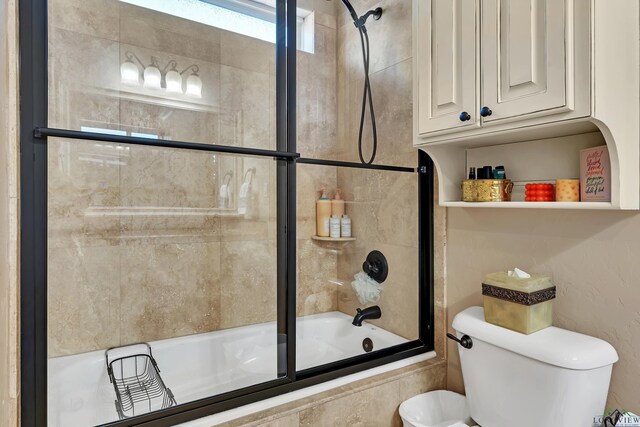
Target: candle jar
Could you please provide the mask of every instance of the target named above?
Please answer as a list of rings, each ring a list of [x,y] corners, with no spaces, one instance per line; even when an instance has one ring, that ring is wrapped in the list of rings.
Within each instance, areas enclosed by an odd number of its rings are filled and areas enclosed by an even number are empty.
[[[580,179],[557,179],[556,182],[556,202],[580,202]]]

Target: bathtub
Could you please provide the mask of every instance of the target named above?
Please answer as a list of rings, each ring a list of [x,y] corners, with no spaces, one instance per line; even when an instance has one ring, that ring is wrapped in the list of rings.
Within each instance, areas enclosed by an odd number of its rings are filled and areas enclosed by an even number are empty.
[[[271,322],[200,334],[150,342],[164,382],[172,391],[178,404],[216,395],[277,378],[276,323]],[[114,403],[115,394],[106,371],[104,350],[48,359],[48,426],[91,426],[117,420]],[[297,319],[297,369],[301,370],[365,353],[362,342],[366,338],[373,340],[373,351],[407,342],[404,338],[365,322],[361,328],[351,325],[352,317],[340,312],[331,312],[303,317]]]

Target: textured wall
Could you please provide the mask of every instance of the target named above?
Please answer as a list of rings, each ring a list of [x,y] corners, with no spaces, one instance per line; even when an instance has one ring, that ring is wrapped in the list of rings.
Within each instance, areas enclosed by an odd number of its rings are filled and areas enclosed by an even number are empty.
[[[635,413],[640,412],[637,392],[640,381],[640,298],[639,278],[640,268],[637,259],[640,248],[640,216],[634,212],[520,210],[474,209],[453,209],[448,209],[447,284],[449,324],[458,312],[471,305],[481,305],[480,284],[485,273],[510,269],[517,266],[529,271],[551,274],[558,289],[558,296],[554,303],[554,325],[601,338],[611,343],[618,352],[620,359],[614,366],[608,406],[627,409]],[[450,344],[448,387],[460,391],[462,386],[457,349]]]
[[[160,339],[274,320],[276,308],[275,162],[270,159],[240,158],[205,153],[135,146],[126,147],[57,139],[49,143],[49,352],[51,356],[76,353],[139,341]],[[156,134],[169,139],[275,149],[275,45],[111,0],[54,0],[50,2],[50,126],[76,129],[87,126]],[[317,12],[315,23],[316,52],[299,54],[299,150],[325,158],[335,140],[335,91],[325,89],[335,87],[335,17]],[[146,90],[121,86],[119,66],[129,50],[146,62],[154,55],[162,66],[172,58],[182,66],[198,63],[203,84],[203,99],[195,101],[183,98],[167,100]],[[299,278],[299,315],[335,310],[337,306],[335,285],[329,288],[318,277],[335,276],[335,254],[308,251],[309,237],[299,239],[299,263],[309,266]],[[249,216],[217,210],[218,189],[226,172],[233,171],[232,183],[236,197],[244,172],[255,167]],[[316,191],[302,191],[300,203],[312,206]],[[335,188],[335,171],[317,178]]]
[[[15,0],[1,0],[0,5],[0,26],[4,29],[0,38],[0,96],[3,100],[0,106],[0,426],[12,427],[18,425],[18,374],[19,341],[18,318],[18,221],[18,100],[17,96],[18,68],[17,6]]]

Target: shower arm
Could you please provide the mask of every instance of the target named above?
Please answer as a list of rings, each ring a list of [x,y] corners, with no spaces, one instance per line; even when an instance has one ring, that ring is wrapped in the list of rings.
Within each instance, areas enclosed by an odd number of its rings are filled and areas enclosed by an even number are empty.
[[[379,20],[382,14],[382,8],[380,7],[368,11],[363,15],[359,18],[355,10],[349,1],[350,0],[341,0],[347,9],[352,18],[355,27],[362,30],[366,32],[365,24],[369,17],[373,16],[374,20]]]
[[[354,24],[357,28],[361,28],[366,33],[366,29],[365,25],[367,20],[372,15],[374,20],[379,20],[382,14],[382,8],[378,7],[378,8],[367,11],[364,15],[359,18]]]

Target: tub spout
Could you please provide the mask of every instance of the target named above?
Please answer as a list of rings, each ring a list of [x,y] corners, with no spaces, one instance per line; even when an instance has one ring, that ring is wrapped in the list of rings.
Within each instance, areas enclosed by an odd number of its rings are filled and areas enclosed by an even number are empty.
[[[363,309],[358,308],[355,316],[353,320],[352,325],[360,327],[363,321],[367,319],[377,319],[381,317],[381,310],[379,306],[374,306]]]

